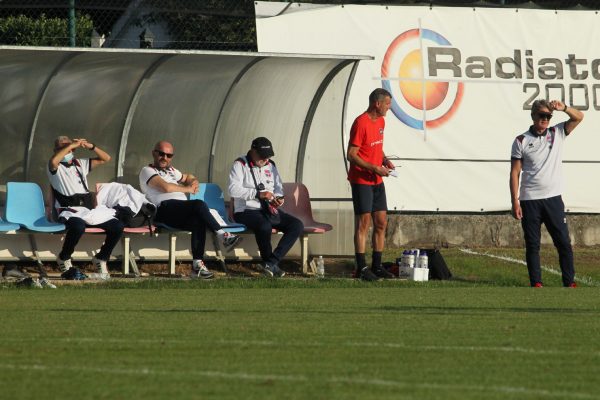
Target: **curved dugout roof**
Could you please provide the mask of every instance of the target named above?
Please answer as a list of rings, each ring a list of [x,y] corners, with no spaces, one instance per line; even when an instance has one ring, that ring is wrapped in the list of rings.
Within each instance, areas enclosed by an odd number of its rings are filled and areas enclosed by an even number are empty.
[[[278,167],[286,181],[304,181],[305,168],[315,172],[312,161],[343,157],[341,146],[346,95],[357,63],[371,57],[219,52],[0,47],[0,134],[4,145],[0,147],[0,186],[9,181],[26,180],[46,184],[45,166],[52,152],[53,140],[60,135],[86,138],[109,152],[113,160],[90,175],[90,184],[117,180],[137,186],[139,169],[151,161],[151,150],[156,141],[163,139],[174,143],[176,155],[173,164],[183,171],[194,173],[202,181],[219,183],[224,189],[232,160],[246,152],[255,136],[268,136],[273,142]],[[345,169],[342,161],[330,168]],[[340,196],[327,190],[319,195]],[[306,154],[310,146],[312,158]]]

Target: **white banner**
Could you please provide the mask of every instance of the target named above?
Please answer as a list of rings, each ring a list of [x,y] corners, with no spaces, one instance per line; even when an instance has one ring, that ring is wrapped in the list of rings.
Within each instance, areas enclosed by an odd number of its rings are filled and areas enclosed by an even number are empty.
[[[515,137],[531,126],[530,105],[537,98],[558,99],[585,112],[585,119],[567,139],[563,167],[566,181],[565,202],[570,212],[600,212],[600,191],[597,177],[600,173],[600,135],[596,132],[600,126],[600,47],[596,40],[600,35],[600,16],[592,11],[566,11],[519,9],[368,6],[353,5],[323,6],[258,2],[257,7],[257,32],[259,51],[264,52],[371,55],[374,61],[361,61],[353,83],[347,111],[346,130],[350,127],[354,118],[366,109],[368,94],[376,87],[386,87],[393,95],[393,106],[386,118],[385,153],[398,156],[399,178],[387,178],[386,183],[389,209],[436,211],[494,211],[510,209],[509,178],[511,145]],[[556,111],[552,124],[567,120],[566,114]]]

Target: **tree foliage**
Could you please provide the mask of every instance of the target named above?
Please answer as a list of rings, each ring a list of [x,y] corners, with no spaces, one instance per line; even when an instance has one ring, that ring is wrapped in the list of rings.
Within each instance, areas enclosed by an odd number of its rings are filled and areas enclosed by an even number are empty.
[[[49,18],[43,14],[37,18],[33,18],[23,15],[13,16],[9,16],[5,18],[0,18],[0,39],[3,45],[42,46],[69,46],[69,35],[68,20],[63,18]],[[91,36],[93,29],[93,22],[88,15],[76,16],[76,45],[80,47],[89,47],[91,44]]]
[[[146,0],[143,5],[150,11],[144,14],[137,24],[141,26],[148,22],[164,22],[171,36],[172,43],[168,47],[175,48],[198,49],[244,50],[256,51],[254,2],[249,0],[235,1],[211,0],[204,0],[200,2],[192,2],[177,0]]]

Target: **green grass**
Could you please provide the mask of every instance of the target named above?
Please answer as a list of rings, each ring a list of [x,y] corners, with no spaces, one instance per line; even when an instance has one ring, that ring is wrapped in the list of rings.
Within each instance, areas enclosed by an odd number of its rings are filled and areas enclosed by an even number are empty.
[[[344,279],[220,279],[210,282],[147,279],[137,282],[113,282],[97,285],[78,285],[49,290],[0,289],[0,397],[8,399],[184,399],[207,398],[230,399],[590,399],[600,398],[600,303],[597,288],[582,284],[577,290],[560,288],[560,278],[544,272],[544,289],[528,289],[525,266],[450,249],[443,253],[456,279],[444,282],[387,282],[367,283]],[[581,265],[593,284],[600,281],[592,252],[587,263]],[[477,251],[509,256],[513,250],[482,249]]]

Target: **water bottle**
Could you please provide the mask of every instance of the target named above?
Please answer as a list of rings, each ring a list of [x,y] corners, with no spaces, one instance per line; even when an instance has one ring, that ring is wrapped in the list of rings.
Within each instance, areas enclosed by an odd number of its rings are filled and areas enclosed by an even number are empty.
[[[87,273],[86,275],[88,279],[93,280],[104,280],[102,281],[110,280],[110,275],[107,273],[99,273],[95,272],[93,273]]]
[[[317,277],[320,278],[324,278],[325,272],[324,265],[324,261],[322,256],[318,256],[320,257],[317,260]]]
[[[420,254],[419,259],[419,268],[429,269],[428,268],[428,256],[425,250]]]
[[[407,263],[409,268],[415,268],[415,255],[413,251],[411,249],[408,253],[407,258]]]
[[[418,262],[420,253],[420,250],[418,249],[412,249],[413,255],[414,253],[415,261],[415,268],[419,267],[418,266]]]
[[[401,262],[400,266],[404,267],[408,267],[408,250],[404,250],[401,256]]]

